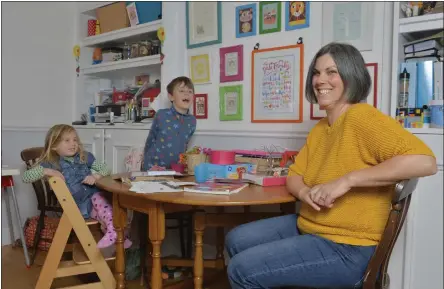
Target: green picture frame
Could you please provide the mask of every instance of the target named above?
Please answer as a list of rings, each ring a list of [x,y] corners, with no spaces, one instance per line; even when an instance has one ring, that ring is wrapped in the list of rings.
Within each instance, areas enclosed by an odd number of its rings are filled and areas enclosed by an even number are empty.
[[[282,6],[280,1],[268,1],[264,2],[259,2],[259,34],[265,34],[269,33],[280,32],[281,28],[282,20],[281,21],[282,13]]]
[[[219,87],[219,97],[220,99],[219,104],[219,108],[220,112],[219,117],[221,121],[228,121],[243,120],[243,85],[233,85],[231,86],[223,86]]]

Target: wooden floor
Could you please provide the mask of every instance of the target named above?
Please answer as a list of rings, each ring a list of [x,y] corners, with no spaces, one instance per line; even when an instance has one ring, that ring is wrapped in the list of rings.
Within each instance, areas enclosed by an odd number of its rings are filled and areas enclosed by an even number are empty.
[[[23,289],[35,289],[35,285],[46,256],[46,252],[39,253],[33,265],[28,269],[25,265],[22,248],[14,248],[11,246],[2,246],[2,262],[1,266],[2,274],[1,287],[7,289],[14,289],[18,288]],[[216,272],[206,270],[204,275],[206,281],[204,284],[205,289],[229,289],[230,287],[225,274],[215,273]],[[52,288],[59,288],[83,284],[82,280],[75,277],[64,278],[56,279],[53,284]],[[182,282],[172,286],[168,287],[168,289],[193,289],[193,284],[191,279],[186,282]],[[139,280],[127,282],[127,289],[141,289],[150,288],[146,285],[141,287]]]

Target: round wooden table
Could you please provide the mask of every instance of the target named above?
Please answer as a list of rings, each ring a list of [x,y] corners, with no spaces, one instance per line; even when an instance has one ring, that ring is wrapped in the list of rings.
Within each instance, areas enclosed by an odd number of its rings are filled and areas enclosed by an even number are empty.
[[[96,185],[100,188],[113,194],[114,225],[118,236],[116,244],[116,273],[117,289],[125,288],[125,269],[123,241],[124,241],[123,230],[126,223],[126,208],[148,214],[149,225],[148,232],[149,238],[152,244],[152,263],[151,288],[156,289],[162,288],[161,267],[161,244],[165,236],[165,213],[189,210],[196,206],[215,207],[244,206],[279,204],[283,210],[289,213],[294,212],[294,203],[296,199],[286,190],[285,186],[277,187],[264,187],[251,185],[238,193],[227,195],[215,195],[184,192],[143,194],[129,191],[130,186],[121,182],[120,178],[126,174],[120,174],[100,179]],[[279,215],[275,213],[224,213],[219,209],[217,214],[200,213],[195,215],[194,222],[196,236],[194,264],[194,283],[196,289],[202,289],[203,264],[202,241],[204,228],[208,226],[233,226],[254,220]],[[193,177],[180,178],[180,181],[194,181]],[[217,254],[223,262],[222,251]]]

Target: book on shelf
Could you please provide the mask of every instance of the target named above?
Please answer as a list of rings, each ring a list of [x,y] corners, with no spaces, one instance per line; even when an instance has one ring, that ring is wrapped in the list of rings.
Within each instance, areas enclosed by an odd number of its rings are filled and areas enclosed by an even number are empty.
[[[204,182],[206,183],[201,183],[194,186],[186,187],[183,188],[184,192],[199,193],[211,194],[222,195],[228,195],[240,192],[240,191],[245,188],[250,184],[242,183],[224,183],[208,182]]]

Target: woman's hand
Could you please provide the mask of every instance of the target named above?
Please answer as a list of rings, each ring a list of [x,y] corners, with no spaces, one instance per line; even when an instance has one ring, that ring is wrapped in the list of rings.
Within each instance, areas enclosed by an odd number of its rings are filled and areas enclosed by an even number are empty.
[[[56,170],[47,168],[44,168],[43,171],[45,176],[50,177],[58,177],[65,181],[65,179],[62,173]]]
[[[301,201],[309,205],[314,209],[317,211],[320,211],[321,209],[319,205],[314,202],[310,194],[310,190],[312,190],[308,187],[305,187],[299,191],[297,198]]]
[[[335,200],[343,195],[348,192],[351,188],[350,182],[346,176],[337,179],[333,181],[328,182],[324,184],[317,185],[310,189],[309,194],[311,199],[318,205],[330,208],[332,208]]]
[[[84,180],[81,182],[84,184],[91,185],[91,186],[95,184],[96,180],[94,176],[93,178],[93,175],[88,175],[90,176],[86,176]]]

